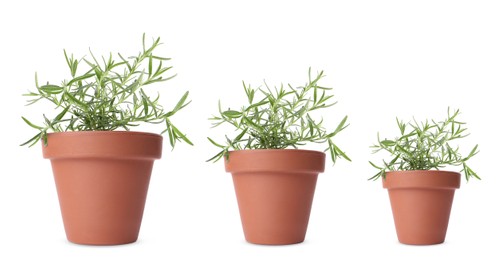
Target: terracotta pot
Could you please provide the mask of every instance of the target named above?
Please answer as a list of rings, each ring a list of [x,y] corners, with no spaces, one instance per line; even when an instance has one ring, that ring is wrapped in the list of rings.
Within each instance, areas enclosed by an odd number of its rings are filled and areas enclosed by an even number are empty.
[[[232,173],[243,228],[246,240],[250,243],[272,245],[296,244],[304,241],[308,223],[318,174],[324,171],[325,159],[325,154],[321,152],[304,150],[269,150],[243,150],[230,152],[229,159],[225,161],[226,171]]]
[[[48,145],[43,148],[43,157],[51,160],[52,167],[58,194],[67,239],[74,243],[96,245],[113,245],[131,243],[137,240],[142,218],[150,178],[154,160],[161,158],[162,146],[162,136],[154,134],[136,132],[94,131],[70,132],[48,134]]]
[[[455,172],[441,171],[399,171],[397,172],[388,172],[383,180],[383,187],[388,189],[393,214],[398,238],[399,242],[404,244],[419,245],[427,245],[443,243],[445,239],[448,224],[455,190],[460,187],[460,174]]]

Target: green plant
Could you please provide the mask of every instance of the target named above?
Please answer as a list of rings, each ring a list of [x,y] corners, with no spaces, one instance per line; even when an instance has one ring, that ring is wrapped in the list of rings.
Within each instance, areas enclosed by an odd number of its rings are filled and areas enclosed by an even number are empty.
[[[175,76],[164,77],[165,72],[171,69],[171,66],[163,66],[163,62],[170,59],[157,56],[152,52],[161,44],[160,37],[153,41],[150,47],[146,47],[145,33],[142,38],[142,51],[136,56],[125,58],[118,53],[119,60],[114,60],[112,52],[107,59],[102,57],[101,65],[90,50],[91,59],[83,58],[77,60],[72,56],[68,56],[64,49],[64,54],[71,76],[68,80],[63,80],[60,85],[52,84],[39,85],[37,73],[35,73],[36,92],[30,92],[24,95],[29,97],[28,106],[42,100],[50,101],[59,112],[54,118],[50,119],[43,115],[44,125],[40,126],[32,123],[24,117],[21,118],[30,126],[38,130],[38,134],[21,145],[34,146],[41,138],[46,146],[48,132],[81,131],[110,131],[118,129],[127,130],[142,123],[165,124],[165,129],[161,134],[168,133],[170,144],[173,148],[176,142],[182,140],[191,145],[191,141],[170,121],[170,117],[189,104],[188,99],[188,91],[183,95],[174,108],[167,113],[159,103],[159,95],[153,99],[144,92],[143,86],[168,80]],[[78,70],[85,65],[88,67],[83,74],[79,74]]]
[[[467,129],[462,126],[466,124],[456,120],[461,111],[457,110],[452,113],[448,107],[446,120],[439,122],[433,120],[417,123],[416,120],[407,124],[397,119],[396,120],[401,136],[392,140],[388,139],[381,140],[378,135],[378,143],[372,146],[374,153],[384,150],[390,154],[391,158],[389,162],[383,161],[383,166],[378,166],[370,161],[370,164],[380,171],[368,180],[375,180],[382,176],[385,177],[386,171],[427,170],[434,169],[438,170],[447,166],[462,166],[461,172],[464,172],[467,182],[471,177],[480,178],[467,164],[468,160],[478,153],[478,145],[475,145],[467,157],[463,157],[459,151],[459,147],[454,148],[450,146],[450,142],[468,136]]]
[[[327,108],[335,104],[327,102],[334,96],[329,93],[332,89],[323,87],[318,85],[319,80],[324,77],[323,70],[312,80],[311,69],[307,72],[309,80],[304,87],[293,88],[290,84],[286,89],[282,84],[279,88],[275,87],[273,92],[265,83],[265,88],[254,89],[242,82],[249,104],[238,110],[223,110],[219,101],[219,115],[211,118],[214,127],[224,124],[228,124],[236,128],[237,134],[235,138],[226,137],[226,144],[222,145],[207,137],[210,142],[222,150],[207,161],[217,161],[224,157],[228,158],[229,149],[237,150],[248,149],[284,149],[288,147],[296,148],[310,142],[315,143],[327,143],[331,158],[334,163],[341,157],[349,161],[349,158],[331,139],[346,127],[347,116],[343,118],[334,131],[329,132],[324,128],[322,118],[318,121],[312,118],[311,113],[316,110]],[[260,99],[255,99],[256,94],[262,95]]]

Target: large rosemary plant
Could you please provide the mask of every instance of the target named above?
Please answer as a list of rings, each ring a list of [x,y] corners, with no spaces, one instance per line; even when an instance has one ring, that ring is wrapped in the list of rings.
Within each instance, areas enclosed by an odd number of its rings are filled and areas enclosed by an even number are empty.
[[[110,131],[120,129],[127,130],[142,123],[164,124],[163,132],[168,134],[170,144],[173,148],[178,140],[192,145],[191,141],[171,122],[170,118],[187,105],[188,92],[185,93],[170,111],[165,111],[159,101],[159,95],[151,98],[144,90],[144,86],[172,79],[175,75],[164,76],[173,67],[162,64],[170,58],[157,57],[154,52],[161,43],[159,38],[152,40],[152,44],[147,47],[144,34],[142,38],[142,50],[135,56],[127,58],[118,53],[116,60],[112,53],[98,61],[90,50],[90,56],[77,59],[63,51],[70,73],[71,77],[58,84],[47,83],[40,86],[37,74],[35,74],[36,91],[25,94],[29,98],[28,106],[41,101],[50,101],[59,113],[52,119],[43,114],[43,125],[35,124],[24,117],[21,118],[30,126],[36,129],[38,133],[22,145],[35,145],[41,138],[46,146],[48,132],[81,131]]]

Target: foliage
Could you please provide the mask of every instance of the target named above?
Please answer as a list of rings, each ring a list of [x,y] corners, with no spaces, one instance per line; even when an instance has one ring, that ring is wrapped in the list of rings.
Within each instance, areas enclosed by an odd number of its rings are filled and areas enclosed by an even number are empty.
[[[265,84],[264,88],[254,89],[242,82],[248,101],[248,105],[244,106],[239,110],[228,109],[224,110],[219,102],[219,115],[210,118],[213,122],[213,128],[226,123],[236,129],[237,135],[233,138],[226,137],[226,144],[222,145],[208,137],[210,142],[222,150],[207,161],[217,161],[224,157],[228,158],[229,150],[256,149],[284,149],[288,147],[296,148],[307,143],[327,143],[331,158],[334,164],[339,157],[351,161],[347,156],[331,139],[346,127],[347,116],[343,118],[334,131],[328,132],[323,125],[323,119],[315,120],[311,115],[313,111],[330,107],[336,103],[328,103],[333,96],[330,94],[331,88],[322,87],[318,83],[324,76],[323,71],[319,73],[312,79],[311,68],[308,73],[309,82],[303,87],[294,88],[290,85],[271,88]]]
[[[446,120],[439,122],[433,120],[417,123],[416,120],[407,124],[397,119],[397,123],[401,136],[392,140],[388,139],[381,140],[378,135],[378,143],[372,146],[374,154],[380,151],[386,151],[392,156],[388,162],[384,160],[381,167],[371,162],[369,163],[380,171],[369,180],[375,180],[381,177],[385,177],[386,171],[427,170],[434,169],[438,170],[447,166],[462,166],[462,171],[468,181],[471,177],[480,178],[467,164],[468,160],[478,153],[478,145],[475,145],[469,154],[465,158],[459,153],[459,146],[455,148],[449,144],[458,139],[468,136],[466,127],[464,128],[465,123],[456,120],[461,111],[457,110],[451,113],[448,107]]]
[[[23,144],[32,146],[42,139],[46,146],[48,132],[81,131],[110,131],[118,129],[128,130],[142,123],[165,124],[165,129],[161,134],[168,133],[170,144],[174,148],[176,141],[184,141],[192,146],[191,141],[170,121],[170,117],[189,104],[187,92],[182,96],[174,108],[167,113],[159,103],[159,95],[153,98],[146,94],[142,87],[171,79],[177,75],[164,76],[173,67],[162,64],[170,58],[157,57],[154,52],[161,43],[159,38],[153,41],[150,47],[146,47],[145,33],[142,38],[142,49],[137,56],[125,58],[120,53],[116,61],[111,53],[107,59],[105,57],[99,62],[90,50],[90,60],[84,57],[78,60],[64,50],[64,54],[70,73],[71,77],[58,85],[48,83],[41,86],[38,82],[38,77],[35,73],[36,91],[23,95],[29,97],[28,106],[42,100],[51,102],[59,112],[55,117],[50,119],[43,115],[43,126],[37,125],[22,117],[27,124],[40,132]],[[78,69],[85,69],[83,74],[78,73]]]

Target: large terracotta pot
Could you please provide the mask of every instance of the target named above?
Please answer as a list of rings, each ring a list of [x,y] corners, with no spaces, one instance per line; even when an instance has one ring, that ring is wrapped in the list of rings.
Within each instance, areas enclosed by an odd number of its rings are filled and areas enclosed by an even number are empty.
[[[273,245],[295,244],[304,241],[310,214],[317,178],[319,173],[324,171],[325,159],[325,154],[321,152],[304,150],[244,150],[229,152],[229,158],[225,162],[226,171],[232,173],[243,228],[246,240],[251,243]]]
[[[48,134],[48,145],[43,147],[43,157],[51,160],[52,167],[58,194],[67,239],[72,242],[80,244],[101,245],[113,245],[131,243],[137,240],[142,218],[150,178],[154,160],[161,158],[162,146],[162,136],[154,134],[136,132],[92,131],[68,132]]]
[[[448,224],[455,190],[460,187],[460,181],[461,177],[459,173],[444,171],[430,171],[422,170],[420,171],[406,171],[388,172],[383,180],[383,187],[388,189],[398,239],[402,244],[423,245],[427,245],[444,243]]]

